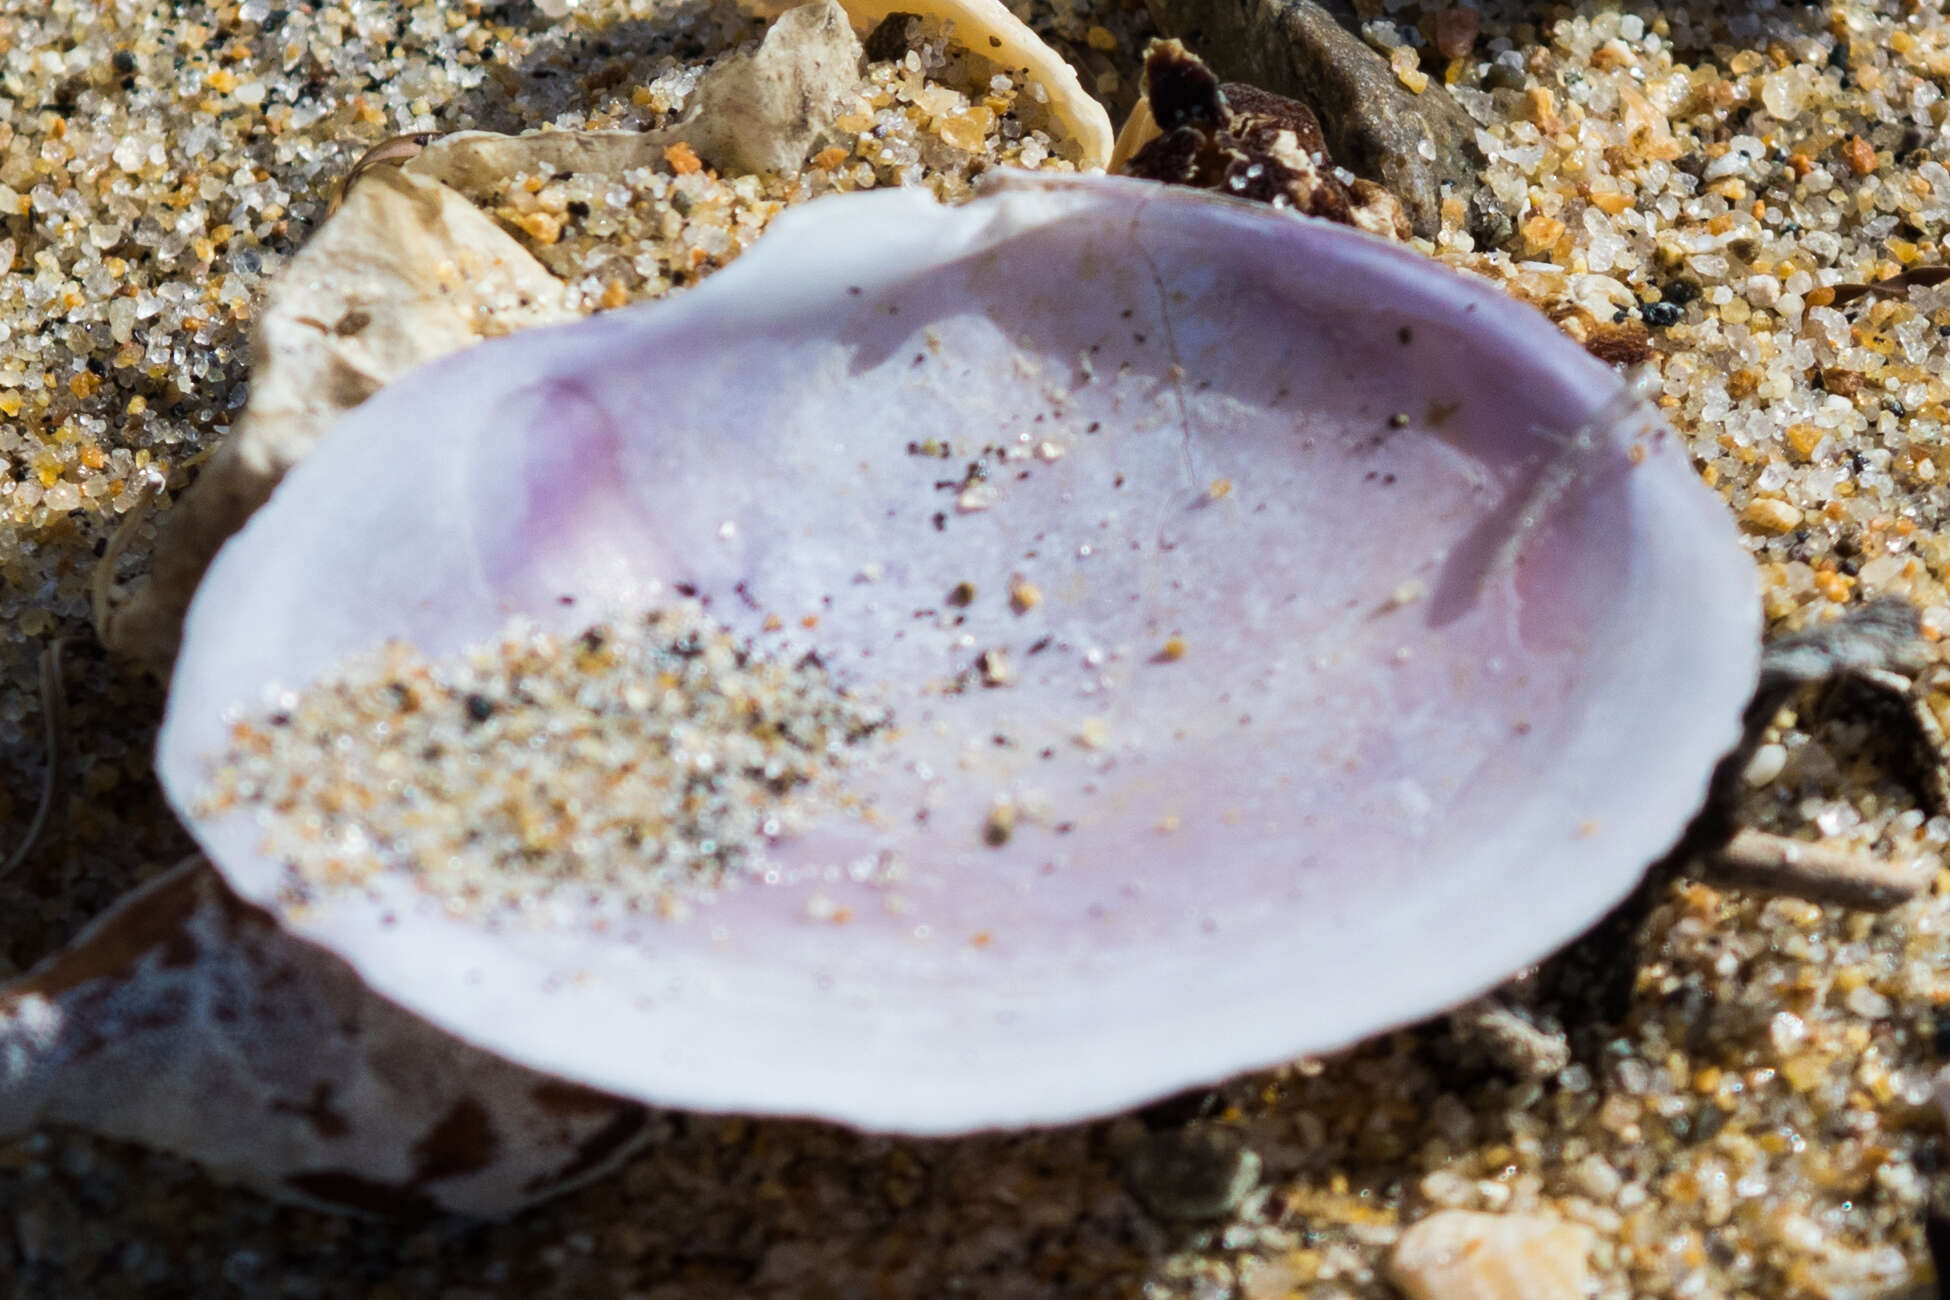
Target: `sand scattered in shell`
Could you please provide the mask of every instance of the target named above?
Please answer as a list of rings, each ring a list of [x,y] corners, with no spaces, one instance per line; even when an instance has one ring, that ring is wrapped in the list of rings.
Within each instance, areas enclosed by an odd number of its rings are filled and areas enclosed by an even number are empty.
[[[763,845],[790,832],[805,801],[837,794],[835,777],[851,752],[888,724],[886,713],[837,689],[814,657],[782,665],[739,645],[697,609],[676,605],[634,621],[593,626],[564,641],[518,619],[492,644],[436,661],[399,642],[348,663],[266,716],[234,725],[231,750],[213,772],[205,803],[212,812],[251,811],[303,891],[356,884],[386,870],[404,870],[455,911],[544,913],[555,902],[608,914],[681,910],[684,896],[761,867]]]

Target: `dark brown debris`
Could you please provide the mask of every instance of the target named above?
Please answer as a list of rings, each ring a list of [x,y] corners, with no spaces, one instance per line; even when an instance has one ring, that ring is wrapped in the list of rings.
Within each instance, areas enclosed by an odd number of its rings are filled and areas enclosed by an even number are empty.
[[[1469,227],[1481,247],[1496,246],[1509,236],[1511,223],[1482,185],[1472,119],[1436,80],[1416,93],[1404,86],[1384,59],[1314,0],[1147,0],[1160,32],[1181,38],[1224,79],[1247,83],[1302,102],[1318,117],[1331,156],[1357,176],[1378,184],[1400,199],[1415,234],[1431,238],[1439,231],[1444,197],[1460,199],[1466,206]]]
[[[1633,320],[1621,323],[1600,322],[1587,327],[1583,345],[1589,354],[1608,364],[1619,367],[1631,367],[1650,361],[1656,354],[1649,330]]]
[[[1344,181],[1328,156],[1319,121],[1304,104],[1244,84],[1221,83],[1216,75],[1179,41],[1154,41],[1147,54],[1145,70],[1147,100],[1161,134],[1139,149],[1123,167],[1127,174],[1172,184],[1211,190],[1354,226],[1394,239],[1406,239],[1411,231],[1402,203],[1380,186],[1362,180]]]
[[[910,48],[907,34],[910,23],[921,16],[912,12],[896,11],[890,13],[878,23],[866,39],[863,46],[865,57],[870,61],[877,62],[903,58]]]

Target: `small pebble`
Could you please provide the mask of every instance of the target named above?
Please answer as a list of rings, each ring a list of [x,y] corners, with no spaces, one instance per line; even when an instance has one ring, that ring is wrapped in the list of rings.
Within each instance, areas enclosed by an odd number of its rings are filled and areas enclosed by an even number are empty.
[[[1442,1210],[1414,1224],[1401,1236],[1388,1262],[1388,1275],[1411,1300],[1584,1300],[1589,1293],[1588,1257],[1592,1234],[1588,1229],[1545,1216]]]
[[[1262,1160],[1235,1129],[1203,1123],[1189,1127],[1152,1133],[1133,1140],[1121,1155],[1126,1185],[1150,1211],[1162,1219],[1180,1221],[1210,1221],[1227,1217],[1259,1183]]]
[[[1784,746],[1778,743],[1767,743],[1757,747],[1743,772],[1743,779],[1749,787],[1758,788],[1771,784],[1785,769],[1788,755]]]
[[[1741,513],[1741,523],[1751,530],[1767,535],[1781,535],[1792,531],[1802,523],[1803,512],[1787,502],[1772,498],[1754,498]]]

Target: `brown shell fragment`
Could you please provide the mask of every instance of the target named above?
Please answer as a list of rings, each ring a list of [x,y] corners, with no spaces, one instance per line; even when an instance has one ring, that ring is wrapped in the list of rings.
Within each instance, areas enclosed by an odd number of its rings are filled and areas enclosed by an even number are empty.
[[[1146,111],[1160,133],[1135,149],[1122,169],[1127,175],[1215,191],[1353,226],[1393,239],[1406,240],[1412,231],[1401,203],[1381,185],[1340,175],[1329,158],[1319,120],[1305,104],[1241,83],[1224,83],[1179,41],[1154,41],[1146,56]]]
[[[192,859],[128,896],[68,948],[0,993],[0,1137],[46,1124],[68,1124],[193,1157],[217,1173],[282,1199],[330,1209],[386,1215],[449,1212],[499,1217],[614,1169],[652,1133],[651,1114],[640,1105],[515,1065],[450,1038],[369,990],[345,962],[287,933],[269,914],[237,897],[202,859]]]

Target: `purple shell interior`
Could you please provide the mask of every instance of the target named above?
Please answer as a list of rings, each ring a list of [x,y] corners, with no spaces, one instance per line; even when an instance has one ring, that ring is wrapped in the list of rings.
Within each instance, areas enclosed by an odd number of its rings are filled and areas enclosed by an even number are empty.
[[[1531,310],[1405,249],[1338,227],[1137,181],[1013,182],[959,209],[904,192],[824,200],[783,218],[747,257],[679,300],[482,345],[386,389],[337,428],[220,556],[193,606],[161,747],[163,780],[213,858],[244,895],[274,904],[285,876],[248,816],[201,820],[190,812],[231,721],[389,637],[438,655],[492,638],[514,611],[566,633],[690,586],[737,635],[790,660],[813,649],[838,680],[889,700],[900,728],[844,778],[877,819],[836,812],[769,850],[777,881],[729,887],[682,919],[483,925],[449,915],[399,875],[288,914],[289,926],[345,955],[377,989],[461,1036],[533,1065],[636,1097],[697,1108],[816,1115],[889,1131],[947,1132],[1079,1118],[1301,1053],[1331,1049],[1456,1003],[1576,935],[1626,892],[1693,812],[1754,681],[1758,626],[1751,569],[1720,502],[1697,482],[1676,439],[1643,417],[1611,419],[1584,441],[1568,436],[1615,396],[1619,381]],[[1014,684],[939,691],[989,648],[1008,653]],[[998,794],[1033,812],[999,848],[981,833]],[[996,461],[966,510],[956,484],[984,446],[1028,453]],[[858,881],[855,864],[891,861],[902,879]],[[1019,613],[1006,594],[1022,579],[1044,599]],[[953,444],[948,461],[909,450],[931,439]]]

